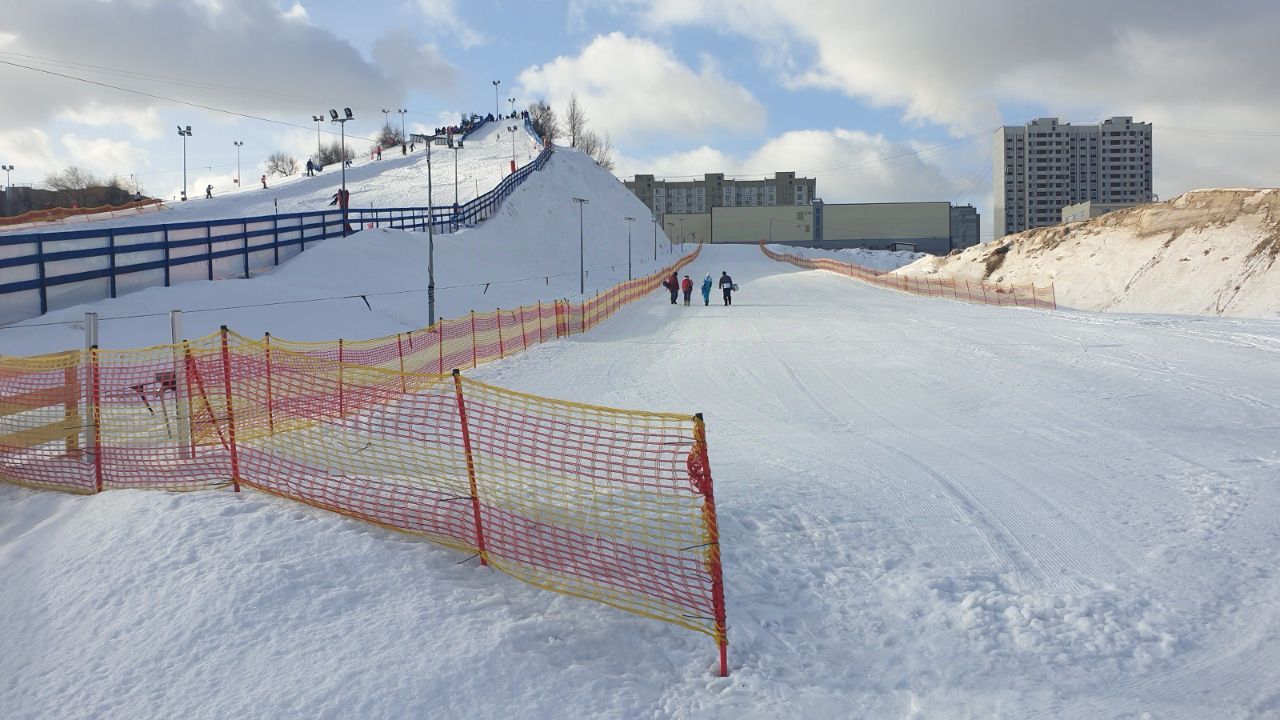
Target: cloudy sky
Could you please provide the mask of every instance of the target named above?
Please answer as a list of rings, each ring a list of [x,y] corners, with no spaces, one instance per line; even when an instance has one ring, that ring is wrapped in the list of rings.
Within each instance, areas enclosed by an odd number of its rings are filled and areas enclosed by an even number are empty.
[[[266,154],[280,149],[304,158],[317,143],[312,115],[349,105],[358,118],[346,128],[356,138],[371,138],[388,110],[405,109],[408,128],[431,128],[468,111],[492,112],[496,93],[504,109],[542,97],[562,111],[570,93],[577,92],[594,127],[613,136],[620,176],[646,171],[673,177],[721,171],[747,177],[789,169],[818,178],[819,195],[829,202],[944,200],[978,205],[989,237],[992,131],[1044,115],[1082,124],[1121,114],[1155,123],[1155,190],[1162,198],[1203,186],[1280,186],[1280,3],[1270,0],[1009,1],[709,0],[366,0],[4,0],[0,21],[0,163],[16,165],[13,183],[39,184],[48,173],[74,163],[101,175],[135,176],[151,195],[170,196],[182,185],[182,143],[175,125],[193,126],[186,153],[191,187],[229,187],[237,171],[234,141],[243,141],[240,173],[254,179]]]

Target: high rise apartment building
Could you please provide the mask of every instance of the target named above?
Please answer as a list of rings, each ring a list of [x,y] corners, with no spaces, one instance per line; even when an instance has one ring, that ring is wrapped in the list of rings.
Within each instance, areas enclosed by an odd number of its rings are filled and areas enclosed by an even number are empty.
[[[1112,205],[1130,205],[1152,201],[1152,127],[1150,123],[1134,123],[1132,117],[1111,117],[1097,125],[1074,125],[1058,122],[1057,118],[1040,118],[1021,126],[1005,126],[996,131],[993,156],[994,234],[995,238],[1033,228],[1059,224],[1063,207],[1087,201]]]
[[[634,180],[624,182],[625,186],[644,202],[655,216],[673,214],[708,213],[712,207],[735,207],[808,205],[816,195],[816,180],[811,178],[797,178],[794,172],[778,172],[773,177],[760,180],[745,180],[725,179],[724,173],[707,173],[702,180],[678,181],[655,180],[654,175],[636,175]]]

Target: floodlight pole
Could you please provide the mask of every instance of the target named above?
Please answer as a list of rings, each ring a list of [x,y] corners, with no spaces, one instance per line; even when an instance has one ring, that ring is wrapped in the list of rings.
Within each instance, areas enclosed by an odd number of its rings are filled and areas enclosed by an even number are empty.
[[[5,171],[6,175],[6,188],[10,190],[12,186],[10,180],[10,172],[15,169],[15,166],[10,164],[11,165],[0,165],[0,167]]]
[[[513,98],[508,98],[509,103],[510,102],[512,110],[512,115],[514,115],[514,104],[516,100],[516,98],[512,97]]]
[[[429,326],[435,326],[435,292],[434,269],[434,246],[433,197],[433,187],[431,162],[432,152],[435,136],[433,135],[427,138],[428,169],[428,247],[429,252],[428,263],[428,280]],[[443,335],[437,340],[443,345]]]
[[[579,205],[580,213],[580,294],[585,294],[585,275],[584,252],[583,213],[583,206],[590,201],[587,199],[575,197],[571,199]]]
[[[238,140],[233,142],[236,148],[237,158],[237,168],[236,185],[238,190],[242,189],[241,176],[241,165],[240,161],[241,155],[240,150],[244,143]]]
[[[626,220],[628,224],[627,249],[628,249],[628,280],[632,280],[632,243],[631,245],[632,236],[631,232],[633,223],[635,219],[634,217],[625,217],[624,220]]]
[[[493,80],[492,83],[494,87],[495,97],[495,111],[494,115],[496,120],[500,116],[499,103],[499,94],[498,89],[501,82],[500,80]]]
[[[651,220],[653,224],[654,235],[653,236],[654,262],[657,262],[658,234],[658,219],[655,213]]]
[[[183,180],[182,201],[186,201],[188,197],[187,178],[186,147],[186,139],[192,135],[191,126],[187,126],[184,130],[183,126],[178,126],[178,133],[183,139]]]
[[[323,119],[323,114],[318,116],[314,115],[311,117],[316,124],[317,136],[317,149],[316,162],[319,163],[322,155],[321,137],[320,124]]]
[[[340,135],[341,143],[340,147],[341,183],[339,198],[339,205],[342,211],[343,237],[347,237],[349,228],[348,219],[348,197],[345,185],[345,169],[347,159],[345,153],[345,122],[354,119],[349,107],[344,109],[345,117],[339,117],[336,110],[330,109],[331,122],[338,122],[340,126]]]
[[[408,112],[407,109],[397,109],[397,112],[400,114],[401,118],[402,131],[401,136],[402,142],[408,142],[407,134],[406,136],[405,131],[405,114]]]

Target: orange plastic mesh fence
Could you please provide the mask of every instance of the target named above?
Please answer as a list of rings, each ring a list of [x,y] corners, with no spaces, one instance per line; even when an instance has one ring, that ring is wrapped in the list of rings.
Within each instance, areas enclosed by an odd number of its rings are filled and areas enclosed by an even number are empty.
[[[761,244],[762,251],[773,260],[789,263],[802,268],[824,270],[864,281],[879,286],[919,295],[946,298],[984,304],[1049,309],[1056,309],[1056,293],[1052,284],[1046,287],[977,282],[960,279],[925,276],[910,276],[877,271],[851,263],[829,258],[805,258],[785,253],[778,253]]]
[[[697,416],[611,409],[533,396],[435,371],[497,359],[554,337],[588,328],[654,288],[662,273],[625,283],[583,303],[557,302],[445,320],[430,328],[375,340],[301,343],[243,337],[229,330],[176,344],[133,350],[88,350],[25,358],[0,356],[0,480],[31,486],[85,493],[117,488],[196,489],[245,485],[475,553],[483,563],[538,587],[589,599],[711,635],[721,647],[722,672],[727,672],[724,600],[715,509],[702,420]]]

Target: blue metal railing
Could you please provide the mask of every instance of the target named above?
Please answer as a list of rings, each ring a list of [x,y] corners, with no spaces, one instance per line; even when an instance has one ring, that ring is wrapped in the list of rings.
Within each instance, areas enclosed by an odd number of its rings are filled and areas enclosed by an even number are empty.
[[[53,294],[56,306],[64,307],[149,287],[184,281],[248,275],[275,265],[306,249],[306,244],[344,235],[342,209],[227,219],[0,236],[0,324],[49,312]],[[548,146],[533,160],[482,195],[460,206],[365,209],[349,208],[347,212],[349,226],[425,230],[428,225],[443,233],[478,224],[494,214],[504,199],[547,162],[553,149]],[[72,270],[68,265],[93,266]]]

